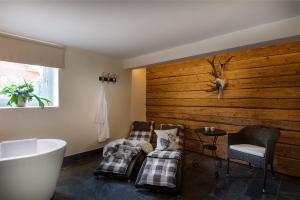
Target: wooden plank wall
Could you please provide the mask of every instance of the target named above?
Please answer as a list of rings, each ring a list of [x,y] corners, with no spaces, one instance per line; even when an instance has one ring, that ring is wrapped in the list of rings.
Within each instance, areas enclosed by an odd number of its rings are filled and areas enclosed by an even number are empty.
[[[208,73],[212,70],[205,58],[194,58],[182,61],[176,61],[147,68],[147,119],[156,121],[157,125],[161,123],[178,123],[185,124],[187,128],[186,149],[199,152],[201,148],[193,129],[205,126],[214,126],[221,129],[225,129],[229,134],[240,130],[243,126],[255,124],[262,124],[274,126],[281,130],[281,136],[276,146],[275,165],[275,170],[282,173],[300,177],[300,41],[283,44],[270,46],[249,50],[233,52],[217,55],[217,59],[225,59],[230,56],[234,56],[225,71],[225,76],[228,82],[228,86],[225,90],[223,99],[217,99],[217,92],[206,92],[208,81],[212,78]],[[218,150],[217,155],[226,159],[227,149],[227,137],[222,137],[218,142]]]

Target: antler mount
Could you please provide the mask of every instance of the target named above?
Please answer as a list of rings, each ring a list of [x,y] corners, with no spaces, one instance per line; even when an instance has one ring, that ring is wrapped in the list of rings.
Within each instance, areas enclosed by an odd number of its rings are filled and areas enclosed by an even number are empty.
[[[213,60],[207,59],[207,62],[211,65],[212,69],[212,70],[210,73],[210,75],[214,77],[214,81],[210,80],[210,83],[207,85],[211,88],[207,90],[209,92],[218,91],[218,98],[222,97],[224,88],[226,87],[226,80],[224,77],[224,72],[227,62],[228,64],[233,57],[234,56],[232,56],[227,59],[222,63],[220,59],[219,62],[219,71],[215,63],[216,56],[215,56],[211,59]]]

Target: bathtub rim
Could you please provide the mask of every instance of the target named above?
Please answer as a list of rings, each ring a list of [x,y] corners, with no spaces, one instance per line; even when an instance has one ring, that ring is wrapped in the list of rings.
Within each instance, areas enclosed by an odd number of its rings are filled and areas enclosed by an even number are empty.
[[[39,141],[47,141],[54,142],[59,145],[56,147],[48,151],[46,151],[39,153],[30,154],[21,156],[17,156],[4,158],[0,158],[0,163],[5,161],[18,160],[22,159],[27,158],[35,157],[54,152],[58,150],[66,148],[67,142],[61,139],[37,139],[37,143]],[[8,141],[15,141],[13,140],[5,140]]]

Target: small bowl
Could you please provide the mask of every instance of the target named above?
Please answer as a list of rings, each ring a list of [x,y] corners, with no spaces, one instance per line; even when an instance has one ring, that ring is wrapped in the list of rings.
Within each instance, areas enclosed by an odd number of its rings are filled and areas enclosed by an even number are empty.
[[[215,131],[215,127],[210,127],[210,131],[213,132]]]

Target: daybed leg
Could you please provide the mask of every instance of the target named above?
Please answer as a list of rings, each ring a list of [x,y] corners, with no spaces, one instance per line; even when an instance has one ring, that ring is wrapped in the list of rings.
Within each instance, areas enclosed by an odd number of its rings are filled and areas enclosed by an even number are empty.
[[[182,197],[181,193],[179,193],[178,195],[177,193],[177,198],[181,199]]]
[[[249,168],[252,169],[253,168],[251,163],[249,161]]]

